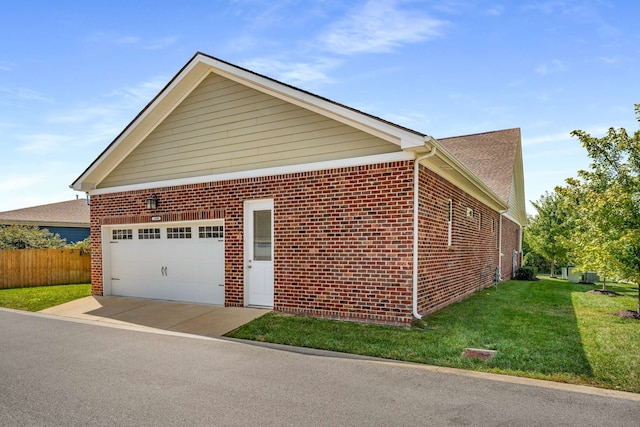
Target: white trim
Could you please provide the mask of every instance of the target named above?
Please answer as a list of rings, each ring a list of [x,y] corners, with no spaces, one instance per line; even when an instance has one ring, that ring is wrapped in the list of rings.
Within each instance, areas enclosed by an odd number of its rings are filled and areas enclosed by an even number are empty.
[[[502,215],[513,222],[521,228],[522,228],[522,226],[517,218],[515,218],[512,214],[511,216],[511,212],[507,211]]]
[[[245,200],[243,204],[243,231],[244,235],[243,250],[244,280],[244,307],[252,306],[273,308],[275,304],[275,295],[273,295],[273,300],[270,305],[263,306],[261,305],[252,305],[250,300],[251,284],[251,277],[249,269],[251,268],[251,259],[250,255],[253,253],[253,249],[251,248],[254,231],[251,214],[256,210],[271,210],[271,268],[275,268],[275,206],[274,199],[254,199],[250,200]],[[275,283],[272,283],[272,291],[273,293]]]
[[[150,182],[98,189],[90,190],[89,195],[96,195],[157,188],[224,181],[238,179],[253,178],[332,169],[381,163],[399,161],[413,160],[414,156],[411,152],[399,152],[327,161],[259,169],[193,177]]]

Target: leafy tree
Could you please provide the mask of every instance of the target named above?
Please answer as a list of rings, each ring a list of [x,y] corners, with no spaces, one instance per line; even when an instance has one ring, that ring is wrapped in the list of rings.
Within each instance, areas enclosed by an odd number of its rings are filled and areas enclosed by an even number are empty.
[[[542,256],[550,262],[550,271],[551,277],[555,277],[555,268],[557,264],[566,262],[570,247],[571,229],[571,216],[566,209],[566,204],[561,193],[552,193],[547,192],[536,202],[531,202],[537,211],[536,215],[530,218],[527,226],[524,232],[526,240],[532,251]]]
[[[529,243],[530,235],[526,228],[523,235],[522,250],[524,255],[523,258],[523,266],[534,267],[538,273],[550,273],[551,265],[550,261],[543,256],[534,251]],[[534,216],[528,215],[528,223],[532,221],[533,217]]]
[[[42,248],[60,248],[66,246],[66,240],[61,238],[58,234],[54,234],[45,229],[40,229],[35,226],[30,226],[12,225],[10,226],[0,226],[0,249],[19,249]]]
[[[596,138],[583,131],[578,130],[571,132],[572,136],[577,137],[586,149],[592,161],[589,171],[578,171],[578,180],[568,180],[568,191],[580,196],[578,223],[581,230],[576,247],[583,246],[579,256],[584,260],[591,259],[592,265],[599,268],[601,272],[615,271],[624,279],[640,285],[640,130],[631,135],[624,129],[609,128],[608,134],[601,138]],[[637,118],[640,122],[640,103],[635,108]],[[640,315],[640,291],[638,301],[638,312]]]
[[[81,250],[80,251],[81,253],[86,254],[90,254],[91,252],[91,242],[90,237],[88,237],[84,239],[84,240],[73,243],[67,245],[68,248]]]

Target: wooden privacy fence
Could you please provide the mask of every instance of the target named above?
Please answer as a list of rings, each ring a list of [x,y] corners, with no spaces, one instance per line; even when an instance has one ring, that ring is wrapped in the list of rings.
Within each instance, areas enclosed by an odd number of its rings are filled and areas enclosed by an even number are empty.
[[[77,249],[5,249],[0,251],[0,289],[7,288],[55,285],[78,283],[91,283],[91,258],[89,254],[83,253]]]

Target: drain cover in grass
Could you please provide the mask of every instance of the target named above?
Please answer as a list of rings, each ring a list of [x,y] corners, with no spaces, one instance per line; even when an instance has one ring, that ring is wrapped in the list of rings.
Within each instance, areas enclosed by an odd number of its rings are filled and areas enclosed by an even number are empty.
[[[463,354],[464,357],[478,359],[485,361],[492,359],[496,355],[497,351],[495,350],[480,349],[470,348],[466,348]]]

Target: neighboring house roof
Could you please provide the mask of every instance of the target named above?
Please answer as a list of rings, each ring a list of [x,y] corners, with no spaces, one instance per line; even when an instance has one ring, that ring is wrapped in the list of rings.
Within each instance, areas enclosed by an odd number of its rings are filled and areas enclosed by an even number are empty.
[[[520,128],[514,128],[483,133],[438,139],[452,154],[460,160],[476,175],[492,189],[502,200],[509,201],[512,216],[523,225],[526,220],[526,215],[524,203],[524,188],[522,168],[521,137]]]
[[[412,159],[435,148],[435,155],[420,162],[490,206],[494,209],[502,211],[509,207],[509,193],[504,191],[504,185],[498,185],[482,176],[482,171],[469,162],[456,144],[443,144],[426,134],[409,129],[270,78],[199,52],[191,59],[162,90],[70,186],[75,190],[98,194],[105,191],[125,191],[135,187],[109,183],[108,176],[155,131],[208,76],[214,74],[262,93],[302,108],[371,135],[395,146],[398,153]],[[177,181],[173,182],[149,179],[150,185],[165,186],[175,185]],[[214,179],[213,175],[202,174],[202,179]],[[135,189],[146,188],[139,181]],[[459,157],[453,150],[458,150]]]
[[[85,199],[76,199],[69,201],[61,202],[31,207],[1,212],[0,213],[0,224],[12,224],[27,225],[50,226],[89,227],[90,221],[90,210]]]

